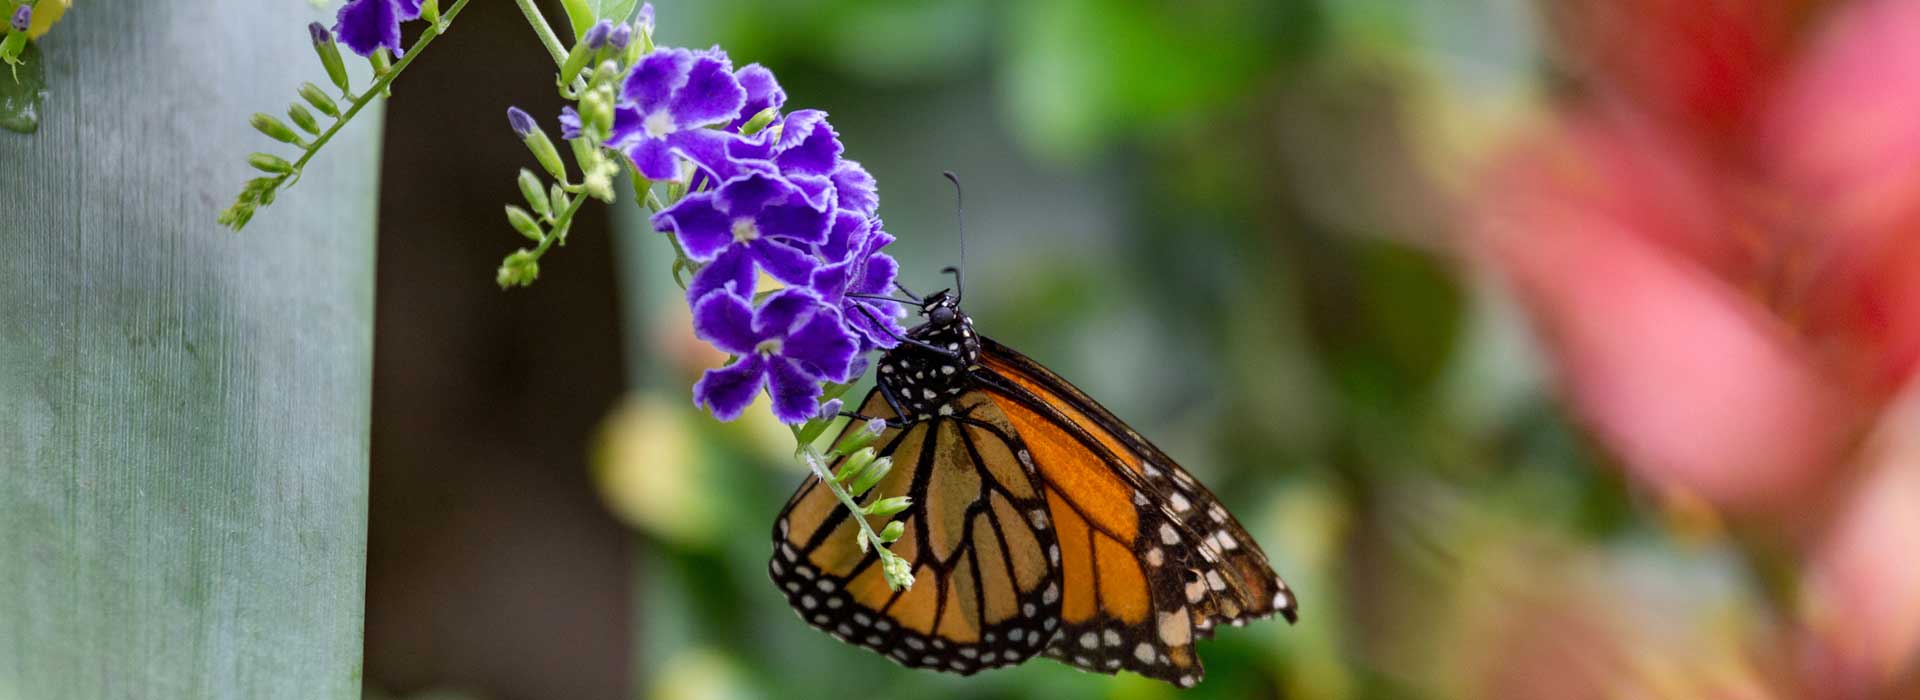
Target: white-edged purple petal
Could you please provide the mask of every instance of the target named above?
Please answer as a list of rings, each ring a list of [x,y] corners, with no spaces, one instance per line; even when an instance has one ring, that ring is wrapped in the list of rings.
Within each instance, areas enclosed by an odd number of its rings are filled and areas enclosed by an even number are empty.
[[[634,162],[636,169],[647,178],[657,180],[670,180],[678,175],[677,165],[670,144],[664,139],[640,138],[626,145],[624,151]]]
[[[897,261],[884,253],[876,253],[864,260],[863,265],[849,286],[848,292],[885,295],[889,293],[897,276],[899,268]]]
[[[847,311],[849,326],[858,332],[863,341],[862,352],[875,348],[891,349],[899,344],[898,337],[904,337],[905,331],[896,319],[900,311],[900,305],[883,302],[870,302],[863,300],[849,300]]]
[[[785,337],[802,321],[808,318],[815,312],[824,308],[819,298],[805,288],[789,288],[776,293],[765,300],[753,311],[752,330],[761,337]]]
[[[748,249],[744,246],[728,246],[712,260],[695,273],[689,284],[686,297],[691,301],[699,300],[716,291],[724,290],[743,296],[750,296],[755,288],[758,270]]]
[[[735,163],[728,158],[728,143],[740,138],[736,135],[728,132],[709,129],[687,129],[669,135],[664,139],[674,153],[694,164],[703,173],[717,178],[722,181],[746,172],[772,172],[772,167],[756,167],[750,162]]]
[[[737,118],[746,99],[746,92],[740,85],[724,60],[704,56],[696,59],[688,72],[686,82],[673,93],[669,111],[677,127],[682,130],[729,122]]]
[[[818,380],[808,375],[799,362],[776,357],[770,359],[770,379],[769,392],[772,399],[772,413],[783,423],[792,424],[805,423],[819,413],[818,400],[822,392]]]
[[[854,212],[843,210],[836,210],[827,238],[815,249],[822,260],[835,261],[844,261],[861,248],[863,243],[870,234],[870,226],[869,219]]]
[[[734,239],[733,218],[717,207],[712,193],[696,193],[653,216],[651,222],[656,230],[673,232],[690,258],[704,262],[712,259]]]
[[[722,368],[707,370],[693,388],[693,395],[696,406],[706,408],[720,421],[730,421],[738,417],[751,403],[753,399],[767,383],[768,360],[756,353],[744,355],[734,364]]]
[[[835,195],[831,180],[823,176],[815,176],[797,173],[783,175],[802,195],[807,205],[822,212],[831,211]]]
[[[422,10],[423,0],[394,0],[399,19],[402,21],[411,21],[419,18]]]
[[[819,261],[804,251],[778,240],[763,237],[749,242],[747,246],[760,269],[781,282],[788,284],[806,284]]]
[[[726,211],[737,216],[751,216],[769,206],[780,204],[797,194],[796,190],[784,180],[772,175],[754,172],[726,181],[715,193],[717,200]]]
[[[580,137],[582,132],[582,121],[578,112],[571,106],[564,106],[561,111],[558,119],[561,130],[561,136],[563,140],[570,140]]]
[[[846,381],[857,349],[856,339],[844,327],[839,311],[828,308],[823,308],[801,322],[799,326],[788,334],[782,346],[782,356],[802,363],[802,367],[819,379],[834,381]]]
[[[782,144],[775,161],[783,173],[813,175],[826,177],[832,174],[843,151],[843,147],[836,133],[823,118],[803,123],[796,127],[794,120],[789,120],[787,129],[803,129],[797,132],[783,130],[781,137]]]
[[[740,69],[736,74],[736,79],[746,93],[746,100],[741,109],[740,117],[729,126],[731,130],[738,131],[745,123],[764,110],[783,106],[787,97],[771,71],[756,62]]]
[[[836,307],[841,306],[855,271],[855,260],[845,259],[836,263],[821,265],[814,269],[807,284],[826,303]]]
[[[831,176],[835,189],[838,207],[854,211],[870,217],[877,211],[878,201],[876,182],[872,177],[858,162],[842,159]]]
[[[761,208],[753,219],[761,236],[785,239],[790,242],[802,244],[818,244],[826,239],[831,219],[830,212],[819,211],[802,203],[789,203],[772,205]]]
[[[691,52],[678,48],[659,48],[645,56],[635,65],[624,84],[621,99],[636,106],[642,115],[649,115],[668,106],[671,95],[687,83],[689,71],[695,60]]]
[[[692,312],[693,329],[697,337],[730,354],[745,355],[756,351],[756,346],[769,335],[757,332],[755,328],[757,317],[756,312],[741,296],[722,291],[709,294],[695,303]]]

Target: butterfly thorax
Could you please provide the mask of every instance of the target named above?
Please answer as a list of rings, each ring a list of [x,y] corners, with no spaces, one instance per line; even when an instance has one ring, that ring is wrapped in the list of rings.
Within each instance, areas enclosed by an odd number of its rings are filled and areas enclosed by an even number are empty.
[[[929,297],[923,305],[923,315],[927,321],[909,330],[906,337],[923,345],[908,342],[900,344],[880,357],[877,382],[894,400],[904,419],[910,420],[927,415],[951,413],[953,399],[973,385],[969,371],[980,363],[980,341],[972,328],[971,319],[960,310],[956,301],[943,292]]]

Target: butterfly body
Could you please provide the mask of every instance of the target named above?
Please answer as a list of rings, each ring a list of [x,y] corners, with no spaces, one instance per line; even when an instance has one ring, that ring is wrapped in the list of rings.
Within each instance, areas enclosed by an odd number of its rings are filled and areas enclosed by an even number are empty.
[[[852,516],[812,477],[795,493],[775,525],[771,575],[802,619],[848,642],[871,648],[905,665],[961,673],[1014,664],[1041,653],[1084,670],[1109,674],[1125,669],[1186,687],[1199,681],[1202,669],[1192,641],[1217,627],[1277,613],[1294,619],[1294,600],[1245,530],[1204,486],[1082,391],[1023,355],[978,335],[956,301],[943,292],[922,301],[923,322],[879,360],[876,385],[858,412],[889,424],[875,445],[897,465],[866,498],[912,497],[914,506],[898,515],[906,533],[891,549],[914,566],[916,584],[905,592],[886,589],[875,554],[856,548]]]

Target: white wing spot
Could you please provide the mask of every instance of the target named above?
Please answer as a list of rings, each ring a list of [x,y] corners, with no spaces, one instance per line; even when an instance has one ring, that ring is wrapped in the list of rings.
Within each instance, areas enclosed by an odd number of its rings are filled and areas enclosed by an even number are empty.
[[[810,610],[817,606],[817,600],[811,595],[802,596],[801,602],[803,607]]]
[[[1157,567],[1162,565],[1164,561],[1164,555],[1162,550],[1158,547],[1154,547],[1148,551],[1145,557],[1147,562],[1152,566]]]
[[[1118,646],[1122,640],[1120,635],[1115,629],[1108,629],[1103,632],[1104,641],[1107,646]]]
[[[1079,644],[1085,648],[1091,649],[1096,647],[1098,642],[1097,635],[1093,632],[1086,632],[1081,635],[1078,640]]]
[[[1050,605],[1056,602],[1059,597],[1059,591],[1056,583],[1050,582],[1044,591],[1042,596],[1043,602]]]
[[[1155,653],[1151,645],[1143,641],[1137,645],[1134,651],[1134,656],[1142,663],[1149,664],[1154,662],[1155,658]]]
[[[1166,523],[1162,523],[1159,531],[1162,542],[1168,545],[1173,545],[1179,542],[1178,534],[1170,524]]]
[[[818,580],[817,586],[822,592],[831,593],[836,588],[833,580],[822,578]]]
[[[1030,518],[1035,529],[1044,530],[1048,527],[1049,521],[1045,511],[1041,509],[1036,509],[1030,512]]]
[[[1227,589],[1224,581],[1217,570],[1209,570],[1206,574],[1206,579],[1209,586],[1214,590],[1218,591]]]
[[[1178,492],[1174,492],[1170,496],[1169,500],[1176,512],[1184,513],[1192,506],[1187,498]]]

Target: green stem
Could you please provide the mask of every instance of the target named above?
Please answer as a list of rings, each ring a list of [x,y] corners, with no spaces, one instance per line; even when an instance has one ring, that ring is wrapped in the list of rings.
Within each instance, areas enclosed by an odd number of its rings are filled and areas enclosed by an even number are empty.
[[[572,197],[567,207],[555,218],[553,225],[532,252],[535,259],[540,259],[551,246],[570,226],[571,220],[588,197],[582,196]]]
[[[830,490],[856,521],[867,542],[875,549],[876,554],[883,562],[896,556],[888,549],[886,544],[872,528],[862,508],[854,497],[837,481],[827,468],[823,457],[810,445],[802,445],[801,455],[811,470]],[[846,429],[862,429],[855,425],[849,424]],[[908,581],[905,586],[910,586],[912,581]],[[889,584],[894,583],[889,576]]]
[[[361,93],[341,116],[321,134],[293,165],[294,171],[299,173],[323,146],[364,108],[384,93],[391,84],[428,46],[435,39],[444,33],[470,0],[457,0],[445,13],[439,25],[429,25],[416,42],[390,71],[376,78],[371,87]]]
[[[516,0],[517,4],[530,25],[550,54],[557,66],[564,64],[566,60],[568,52],[540,11],[534,4],[534,0]]]

